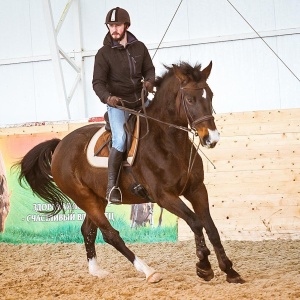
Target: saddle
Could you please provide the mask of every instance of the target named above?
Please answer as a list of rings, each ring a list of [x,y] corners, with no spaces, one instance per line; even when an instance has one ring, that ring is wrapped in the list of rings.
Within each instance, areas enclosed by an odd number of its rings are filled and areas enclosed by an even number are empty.
[[[123,164],[123,168],[126,167],[126,169],[133,179],[132,184],[130,188],[133,194],[142,198],[145,199],[145,202],[153,202],[146,189],[138,182],[131,169],[137,152],[140,130],[140,117],[132,114],[125,125],[125,130],[127,134],[126,143],[127,148],[125,152]],[[97,168],[108,168],[108,161],[109,153],[111,146],[111,132],[109,124],[108,116],[106,114],[104,117],[107,124],[97,131],[91,139],[87,147],[87,159],[90,165]]]
[[[125,160],[127,157],[127,162],[131,165],[133,164],[138,145],[140,126],[139,117],[132,114],[124,125],[126,133],[126,143]],[[111,146],[111,139],[112,141],[110,124],[109,120],[107,111],[104,116],[106,123],[105,128],[99,137],[95,145],[94,152],[94,156],[103,157],[108,157]]]

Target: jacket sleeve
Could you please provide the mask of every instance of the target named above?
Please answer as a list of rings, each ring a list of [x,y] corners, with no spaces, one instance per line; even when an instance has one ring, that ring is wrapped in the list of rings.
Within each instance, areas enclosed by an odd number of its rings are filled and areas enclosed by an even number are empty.
[[[101,102],[106,103],[107,99],[110,95],[110,94],[107,88],[107,79],[109,71],[109,65],[103,54],[103,53],[100,49],[96,55],[95,58],[94,67],[93,78],[92,82],[93,88],[97,96],[100,98]]]
[[[145,81],[150,81],[153,85],[155,81],[155,68],[153,64],[148,50],[144,44],[145,49],[144,53],[144,57],[142,69],[143,76]]]

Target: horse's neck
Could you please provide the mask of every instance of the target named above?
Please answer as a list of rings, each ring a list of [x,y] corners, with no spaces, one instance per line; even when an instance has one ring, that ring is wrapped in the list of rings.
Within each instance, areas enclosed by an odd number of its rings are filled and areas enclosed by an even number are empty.
[[[157,95],[154,99],[150,106],[147,110],[147,113],[152,119],[149,120],[150,127],[149,130],[152,134],[157,136],[161,140],[167,141],[168,145],[174,144],[178,149],[182,147],[184,148],[189,141],[188,134],[186,130],[188,126],[187,120],[186,122],[178,122],[179,118],[175,106],[175,101],[176,95],[172,97],[175,99],[169,99],[169,102],[165,99],[162,99],[163,95]],[[168,103],[174,103],[174,108],[166,106],[167,101]]]
[[[151,117],[167,123],[182,126],[187,126],[187,121],[188,120],[184,121],[178,116],[178,112],[176,106],[176,100],[178,95],[179,85],[178,88],[172,89],[161,88],[157,92],[147,112]]]

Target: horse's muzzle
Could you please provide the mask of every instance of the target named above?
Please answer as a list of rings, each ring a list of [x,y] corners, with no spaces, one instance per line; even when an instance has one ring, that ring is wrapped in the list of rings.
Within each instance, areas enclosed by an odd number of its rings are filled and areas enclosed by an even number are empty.
[[[215,129],[216,130],[212,130],[208,129],[208,134],[203,137],[202,139],[200,136],[200,141],[203,147],[210,148],[214,148],[219,140],[220,139],[220,135],[218,131]]]

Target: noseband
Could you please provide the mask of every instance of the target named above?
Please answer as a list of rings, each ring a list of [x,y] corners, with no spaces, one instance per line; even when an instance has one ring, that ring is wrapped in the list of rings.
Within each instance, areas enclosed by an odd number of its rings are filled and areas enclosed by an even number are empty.
[[[180,98],[183,104],[183,105],[188,122],[191,128],[195,129],[195,127],[196,125],[205,121],[212,120],[214,120],[214,118],[211,114],[209,115],[205,115],[195,120],[193,120],[193,118],[184,99],[185,95],[184,90],[200,90],[204,89],[209,88],[207,84],[204,84],[203,86],[195,88],[181,87],[181,85],[179,90],[180,96]],[[214,112],[213,111],[212,106],[210,107],[211,113]]]

